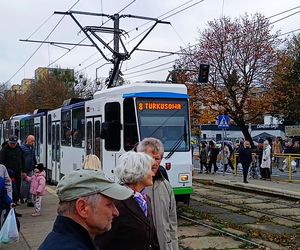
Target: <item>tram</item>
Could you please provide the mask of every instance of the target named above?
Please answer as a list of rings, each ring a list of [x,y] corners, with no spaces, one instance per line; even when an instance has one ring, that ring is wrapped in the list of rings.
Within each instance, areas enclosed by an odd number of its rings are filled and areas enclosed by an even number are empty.
[[[20,139],[25,140],[23,135],[34,134],[36,138],[36,152],[39,161],[45,164],[47,171],[47,181],[57,183],[61,177],[73,170],[81,169],[86,154],[96,154],[101,161],[103,170],[111,179],[115,179],[114,170],[118,163],[119,156],[135,147],[139,141],[147,137],[154,137],[160,139],[164,145],[165,151],[162,164],[166,169],[177,200],[189,201],[189,197],[192,192],[192,157],[190,141],[189,97],[186,86],[181,84],[157,83],[133,83],[95,92],[93,99],[69,104],[54,110],[27,115],[20,119]]]

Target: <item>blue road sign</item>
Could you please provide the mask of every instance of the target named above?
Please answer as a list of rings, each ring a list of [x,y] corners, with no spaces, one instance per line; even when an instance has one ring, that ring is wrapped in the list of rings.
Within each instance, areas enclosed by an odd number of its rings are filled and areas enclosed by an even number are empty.
[[[229,116],[227,115],[219,115],[218,118],[218,128],[222,129],[229,128],[229,123],[230,125],[229,121],[230,123]]]

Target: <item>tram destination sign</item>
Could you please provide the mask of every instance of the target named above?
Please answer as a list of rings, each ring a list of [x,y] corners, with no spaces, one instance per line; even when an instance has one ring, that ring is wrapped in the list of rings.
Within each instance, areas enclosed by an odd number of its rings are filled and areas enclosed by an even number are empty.
[[[285,126],[285,132],[286,136],[300,136],[300,125],[294,125],[290,126]]]
[[[145,110],[181,110],[182,108],[182,104],[180,103],[165,103],[147,102],[139,102],[138,104],[138,108],[140,111]]]

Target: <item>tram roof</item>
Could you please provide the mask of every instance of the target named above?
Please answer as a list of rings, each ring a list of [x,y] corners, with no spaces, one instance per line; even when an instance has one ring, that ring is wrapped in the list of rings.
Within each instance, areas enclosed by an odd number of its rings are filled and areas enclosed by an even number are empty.
[[[173,93],[182,95],[181,98],[185,97],[185,98],[189,97],[187,95],[187,89],[185,85],[183,84],[158,83],[131,83],[133,84],[128,84],[103,90],[99,91],[94,94],[94,99],[110,96],[120,96],[129,97],[129,95],[134,96],[138,96],[139,94],[146,95],[145,93],[149,93],[147,97],[151,97],[151,93],[163,93],[161,97],[169,98],[174,97],[180,97],[179,95],[177,96],[171,96],[166,93]]]

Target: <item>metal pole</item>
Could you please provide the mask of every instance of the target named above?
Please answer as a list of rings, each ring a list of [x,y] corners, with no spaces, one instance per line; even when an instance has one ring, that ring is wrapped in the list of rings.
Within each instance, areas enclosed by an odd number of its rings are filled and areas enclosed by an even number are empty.
[[[289,181],[292,181],[292,168],[291,159],[291,155],[289,154],[288,158],[288,162],[289,166],[288,164],[289,168]]]
[[[225,146],[224,140],[225,132],[224,133],[225,129],[223,127],[222,132],[222,138],[223,136],[222,141],[222,155],[223,159],[222,157],[223,169],[223,175],[225,175],[225,166],[224,162],[226,161],[224,161],[225,155],[225,150],[224,152]]]
[[[234,159],[233,165],[234,163],[234,174],[236,177],[237,173],[237,163],[236,159],[237,153],[234,153],[234,157],[233,161]]]

